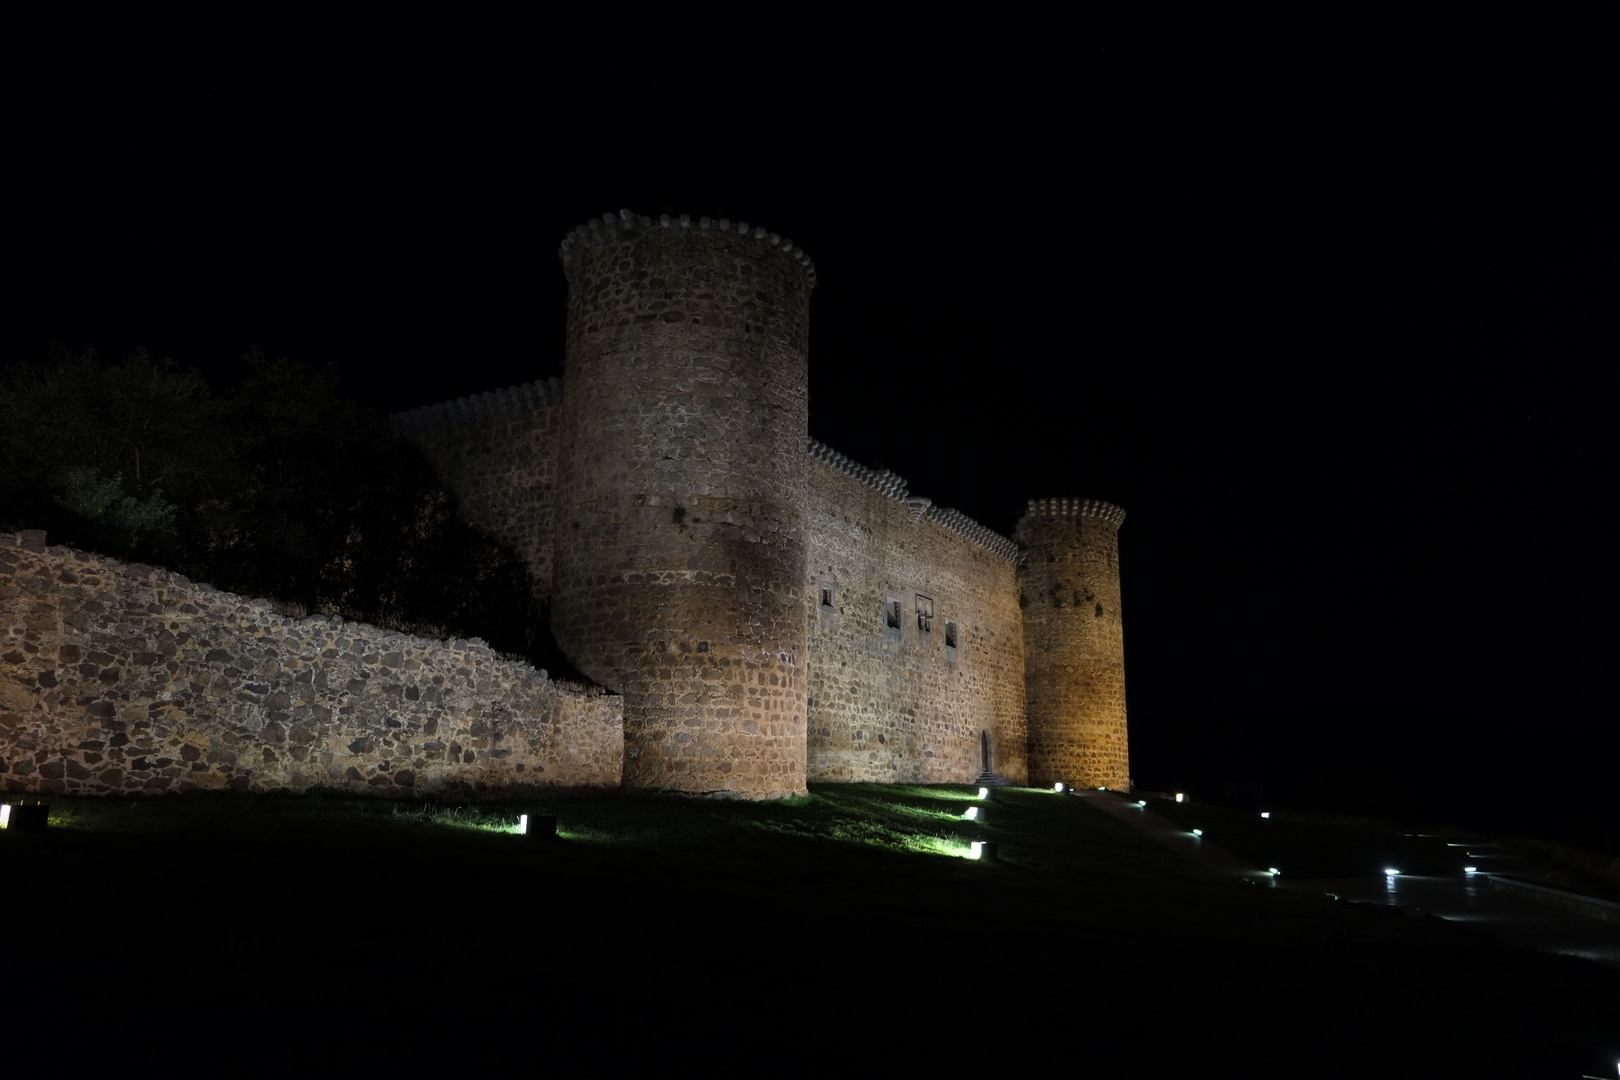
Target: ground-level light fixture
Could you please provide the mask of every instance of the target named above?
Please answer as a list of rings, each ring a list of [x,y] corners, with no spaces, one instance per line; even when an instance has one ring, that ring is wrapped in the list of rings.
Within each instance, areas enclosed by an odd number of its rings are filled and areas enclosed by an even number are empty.
[[[1053,786],[1053,791],[1057,793],[1062,793],[1064,790],[1064,784],[1061,782],[1055,782]]]
[[[1474,866],[1468,866],[1463,868],[1465,873],[1472,874],[1477,872],[1478,868]]]
[[[1261,812],[1259,816],[1263,819],[1269,819],[1270,815],[1270,812]]]
[[[966,809],[963,815],[964,818],[968,820],[977,820],[979,815],[979,808],[975,806]]]
[[[983,861],[1000,861],[996,841],[972,841],[968,858]]]
[[[48,819],[50,807],[37,799],[33,804],[22,802],[14,804],[0,804],[0,827],[15,831],[44,831],[48,826]]]
[[[1200,837],[1203,835],[1203,831],[1196,828],[1192,830],[1192,834],[1196,837]]]
[[[1179,792],[1175,794],[1175,800],[1177,803],[1181,803],[1185,801],[1185,797],[1184,793]]]
[[[1273,867],[1268,868],[1268,872],[1273,876],[1280,876],[1280,869]]]
[[[981,786],[978,790],[978,798],[981,800],[985,800],[989,798],[990,788]]]
[[[1384,872],[1388,877],[1398,876],[1400,872],[1397,868],[1386,868]]]
[[[526,835],[528,827],[528,814],[521,814],[519,817],[518,829],[517,830],[519,835]]]
[[[1146,800],[1138,800],[1136,805],[1141,808],[1146,808],[1148,804]]]

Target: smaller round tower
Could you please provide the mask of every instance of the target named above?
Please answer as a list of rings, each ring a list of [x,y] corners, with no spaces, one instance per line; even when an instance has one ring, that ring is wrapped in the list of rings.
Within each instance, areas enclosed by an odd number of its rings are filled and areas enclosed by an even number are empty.
[[[1104,501],[1053,498],[1032,500],[1015,533],[1024,553],[1019,578],[1024,631],[1029,783],[1040,787],[1059,781],[1087,787],[1130,789],[1117,532],[1125,511]]]

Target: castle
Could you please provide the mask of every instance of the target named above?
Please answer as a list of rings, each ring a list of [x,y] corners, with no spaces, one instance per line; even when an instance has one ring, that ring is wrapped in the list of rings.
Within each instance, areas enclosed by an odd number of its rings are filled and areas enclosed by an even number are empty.
[[[863,467],[808,436],[807,319],[815,268],[793,243],[744,223],[619,214],[577,228],[561,245],[569,292],[565,377],[400,414],[395,425],[432,459],[469,518],[524,558],[564,654],[600,688],[574,685],[471,639],[433,639],[229,593],[164,569],[48,545],[43,531],[0,534],[0,791],[141,796],[194,790],[305,791],[322,786],[397,798],[524,798],[627,790],[766,799],[804,792],[808,781],[967,782],[990,773],[1018,783],[1129,787],[1116,532],[1124,514],[1107,502],[1035,499],[1010,540],[908,491],[900,476]]]
[[[472,522],[520,552],[550,609],[556,641],[582,673],[623,697],[624,789],[769,799],[804,792],[808,781],[966,782],[989,772],[1018,783],[1129,787],[1117,535],[1124,511],[1106,502],[1063,498],[1034,499],[1011,540],[909,491],[901,476],[865,468],[809,437],[807,332],[815,265],[792,241],[743,222],[623,213],[589,221],[564,237],[559,254],[569,285],[565,377],[397,415],[396,427],[431,458]]]

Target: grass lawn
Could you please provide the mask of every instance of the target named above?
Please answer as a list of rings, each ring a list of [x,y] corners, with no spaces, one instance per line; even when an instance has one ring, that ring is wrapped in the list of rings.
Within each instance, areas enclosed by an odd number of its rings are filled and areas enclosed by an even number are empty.
[[[457,808],[320,796],[189,795],[140,801],[56,799],[48,833],[0,832],[0,910],[11,939],[0,951],[15,997],[6,1017],[9,1061],[66,1067],[90,1057],[161,1061],[180,1071],[276,1072],[604,1071],[865,1072],[881,1068],[1126,1068],[1133,1074],[1237,1076],[1609,1076],[1620,1057],[1620,976],[1585,961],[1516,950],[1458,924],[1214,879],[1078,800],[1032,790],[998,790],[982,824],[961,819],[975,788],[818,785],[807,798],[771,804],[604,799]],[[552,845],[509,832],[518,812],[555,812],[563,840]],[[1338,862],[1293,829],[1283,834],[1297,865]],[[962,858],[971,839],[997,840],[1000,863]]]

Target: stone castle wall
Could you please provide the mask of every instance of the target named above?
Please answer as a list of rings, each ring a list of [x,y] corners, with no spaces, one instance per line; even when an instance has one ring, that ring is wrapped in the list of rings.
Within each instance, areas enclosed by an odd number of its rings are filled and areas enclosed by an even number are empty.
[[[626,788],[731,797],[775,798],[805,791],[804,610],[808,304],[814,272],[792,244],[740,222],[641,217],[627,212],[584,225],[566,238],[561,252],[569,290],[553,631],[577,668],[625,697]]]
[[[302,791],[319,785],[402,798],[440,792],[477,797],[617,790],[623,761],[622,704],[618,697],[569,690],[526,664],[502,660],[480,641],[433,641],[338,619],[282,617],[264,600],[248,600],[161,570],[45,545],[43,533],[0,535],[0,789],[16,791],[141,794],[201,789]]]
[[[552,586],[562,387],[559,379],[551,379],[421,408],[392,417],[396,430],[423,451],[447,486],[456,495],[463,518],[517,553],[529,568],[539,599],[550,599]]]
[[[859,465],[808,437],[808,301],[816,269],[792,242],[744,222],[622,213],[591,221],[565,235],[559,254],[569,283],[566,396],[558,379],[396,416],[398,429],[427,451],[472,521],[522,554],[552,605],[552,632],[571,661],[589,677],[624,696],[626,788],[756,798],[794,794],[811,780],[969,781],[985,767],[1015,781],[1129,785],[1116,531],[1123,512],[1109,504],[1067,499],[1033,502],[1014,543],[957,512],[908,495],[903,478]]]
[[[981,756],[988,741],[990,769],[1015,782],[1025,781],[1024,648],[1012,544],[956,512],[932,507],[927,499],[909,499],[902,478],[861,468],[820,444],[812,444],[810,487],[808,768],[811,781],[970,782],[986,765]]]
[[[1019,587],[1024,598],[1026,693],[1029,733],[1029,779],[1039,786],[1061,781],[1083,786],[1126,790],[1130,788],[1117,533],[1125,513],[1119,507],[1094,499],[1033,499],[1016,532],[1027,551],[1021,567]]]

